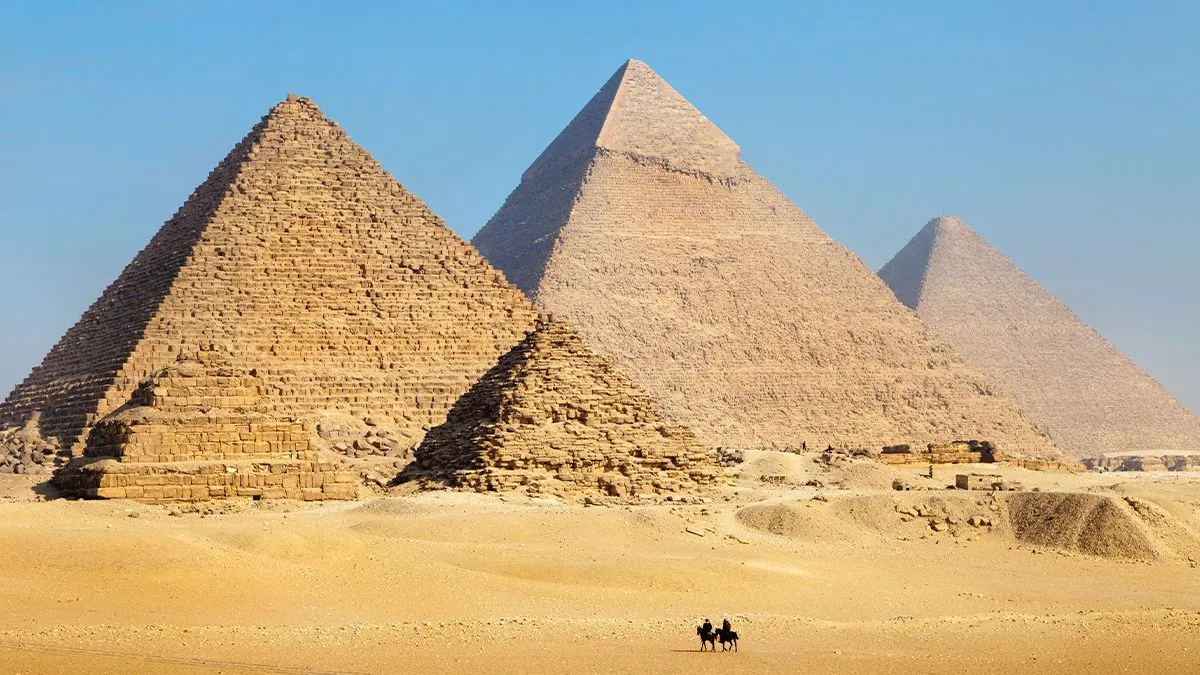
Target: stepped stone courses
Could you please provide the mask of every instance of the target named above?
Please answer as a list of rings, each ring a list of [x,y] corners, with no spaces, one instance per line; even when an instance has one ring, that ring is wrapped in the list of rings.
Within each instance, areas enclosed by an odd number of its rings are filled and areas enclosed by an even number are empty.
[[[90,432],[84,455],[55,473],[54,483],[68,496],[140,499],[146,501],[194,501],[230,497],[316,499],[351,499],[357,496],[358,476],[318,457],[305,425],[291,419],[276,419],[262,413],[264,384],[255,371],[247,372],[229,365],[228,354],[206,349],[159,372],[142,383],[126,406],[102,419]]]
[[[1024,412],[1068,454],[1078,457],[1111,452],[1150,450],[1195,452],[1200,449],[1200,420],[1094,330],[1078,319],[1069,309],[959,219],[944,217],[932,220],[878,273],[901,301],[918,312],[930,329],[972,364],[993,375],[1012,394]]]
[[[632,60],[623,65],[529,169],[497,214],[481,229],[472,242],[541,308],[570,323],[594,349],[649,393],[672,422],[689,425],[706,444],[737,447],[768,445],[875,448],[904,442],[917,446],[969,438],[992,440],[1008,455],[1057,455],[1057,451],[984,376],[964,365],[947,346],[931,338],[923,326],[858,259],[819,230],[805,215],[740,159],[738,146],[644,64]]]
[[[42,433],[81,453],[92,429],[130,401],[140,383],[205,344],[223,348],[232,372],[253,375],[258,393],[251,407],[227,399],[237,382],[216,382],[214,390],[197,394],[201,406],[228,406],[265,417],[266,423],[244,416],[229,424],[272,424],[288,418],[298,426],[271,431],[293,436],[327,410],[358,418],[373,416],[414,442],[443,420],[452,403],[533,325],[537,314],[518,290],[306,99],[289,95],[253,128],[31,373],[0,406],[0,422],[19,425],[39,412]],[[233,450],[190,445],[195,433],[208,433],[162,416],[139,421],[117,416],[107,427],[132,436],[118,443],[123,463],[142,453],[159,461],[226,458],[231,453],[258,457],[259,439]],[[175,411],[173,395],[152,394],[148,410]],[[89,454],[114,452],[102,428]],[[183,372],[160,374],[159,385],[169,387]],[[311,462],[301,450],[294,461]],[[203,424],[225,424],[214,417]]]
[[[595,494],[622,497],[690,491],[721,479],[716,454],[705,449],[688,429],[665,423],[647,395],[586,346],[576,333],[561,322],[547,321],[511,350],[457,402],[445,423],[429,432],[401,480],[430,476],[479,491],[527,488],[532,492],[566,496]]]

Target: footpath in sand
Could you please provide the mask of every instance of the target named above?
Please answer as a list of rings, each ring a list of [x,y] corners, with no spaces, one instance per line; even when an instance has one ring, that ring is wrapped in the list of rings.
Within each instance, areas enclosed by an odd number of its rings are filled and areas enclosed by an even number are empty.
[[[748,451],[734,485],[710,493],[708,503],[594,507],[518,497],[446,492],[382,495],[370,501],[307,506],[285,502],[214,505],[196,510],[122,502],[36,501],[30,478],[7,477],[0,487],[0,665],[3,672],[464,672],[681,672],[716,666],[734,672],[818,670],[859,672],[1120,671],[1188,671],[1200,664],[1200,547],[1200,478],[1182,474],[1065,474],[999,470],[1039,492],[998,494],[943,490],[959,469],[939,468],[933,480],[919,477],[919,469],[895,469],[863,461],[819,462],[817,456]],[[705,617],[717,622],[728,615],[741,635],[739,653],[700,654],[694,628]],[[930,490],[895,492],[889,486],[895,476]],[[970,517],[992,521],[992,527],[969,525]]]

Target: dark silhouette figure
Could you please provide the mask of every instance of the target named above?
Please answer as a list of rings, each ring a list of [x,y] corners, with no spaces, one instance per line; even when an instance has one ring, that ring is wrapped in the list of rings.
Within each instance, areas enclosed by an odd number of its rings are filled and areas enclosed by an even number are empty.
[[[709,620],[705,619],[704,624],[697,627],[697,634],[700,638],[701,643],[701,647],[700,651],[705,651],[706,643],[713,653],[715,650],[715,646],[717,637]]]
[[[732,650],[737,652],[738,633],[728,628],[722,628],[716,632],[716,636],[722,644],[722,651],[728,651],[731,644],[732,646]],[[725,625],[729,625],[727,621]]]
[[[724,618],[722,624],[722,630],[727,632],[731,630],[731,624],[728,618]]]

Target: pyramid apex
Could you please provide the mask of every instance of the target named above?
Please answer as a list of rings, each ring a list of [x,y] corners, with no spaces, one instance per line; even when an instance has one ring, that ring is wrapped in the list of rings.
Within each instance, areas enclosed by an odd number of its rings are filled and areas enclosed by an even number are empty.
[[[926,227],[938,231],[946,231],[948,232],[961,231],[971,232],[971,228],[962,220],[959,217],[943,215],[932,219],[927,223]]]
[[[625,155],[639,161],[652,160],[668,168],[723,178],[734,177],[740,165],[740,148],[648,65],[632,57],[624,62],[602,87],[532,165],[523,178],[530,179],[546,166],[599,150]]]

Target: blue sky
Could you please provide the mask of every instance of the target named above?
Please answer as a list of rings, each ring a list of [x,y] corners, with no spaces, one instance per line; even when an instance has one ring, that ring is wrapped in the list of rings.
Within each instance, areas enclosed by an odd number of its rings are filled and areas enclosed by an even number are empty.
[[[1200,226],[1200,4],[1185,2],[1044,1],[972,2],[456,2],[67,2],[7,0],[0,5],[0,362],[0,390],[6,391],[31,368],[265,111],[291,91],[308,96],[466,238],[496,210],[528,164],[627,57],[645,60],[742,146],[744,157],[837,239],[877,269],[933,215],[961,216],[1194,409],[1200,411],[1200,283],[1195,260]]]

